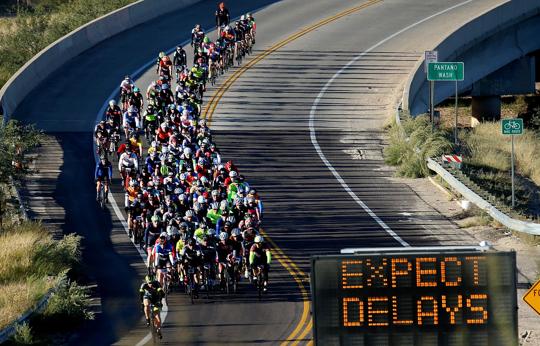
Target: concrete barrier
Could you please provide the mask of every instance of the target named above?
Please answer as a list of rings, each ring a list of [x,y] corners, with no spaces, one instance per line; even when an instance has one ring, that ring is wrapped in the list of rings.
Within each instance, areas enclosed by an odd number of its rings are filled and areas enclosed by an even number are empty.
[[[434,49],[438,51],[440,61],[464,61],[466,70],[465,81],[458,84],[460,92],[468,90],[472,84],[517,59],[540,48],[540,42],[537,38],[538,28],[540,28],[540,2],[528,0],[513,0],[501,5],[490,9],[464,25],[442,40]],[[403,109],[410,111],[413,116],[427,111],[428,97],[428,85],[423,67],[423,57],[416,64],[405,85],[402,99]],[[439,102],[454,94],[454,83],[437,83],[435,95],[435,103]]]
[[[33,88],[49,76],[53,72],[68,61],[101,42],[123,31],[167,13],[195,4],[202,0],[140,0],[94,20],[78,28],[49,45],[30,60],[14,74],[0,90],[0,103],[3,110],[4,122],[8,119],[17,107]]]

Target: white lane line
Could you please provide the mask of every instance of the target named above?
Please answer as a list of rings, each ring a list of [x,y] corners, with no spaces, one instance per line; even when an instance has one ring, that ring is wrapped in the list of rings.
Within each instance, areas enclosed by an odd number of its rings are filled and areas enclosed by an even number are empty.
[[[445,13],[472,2],[473,0],[468,0],[436,13],[408,26],[389,36],[366,50],[352,59],[330,78],[320,91],[313,103],[310,111],[309,122],[310,137],[313,146],[324,163],[344,189],[353,199],[360,206],[390,235],[404,247],[411,246],[397,234],[366,205],[351,189],[325,156],[317,140],[314,123],[316,111],[321,99],[334,81],[338,77],[353,64],[370,52],[399,35],[425,22]]]

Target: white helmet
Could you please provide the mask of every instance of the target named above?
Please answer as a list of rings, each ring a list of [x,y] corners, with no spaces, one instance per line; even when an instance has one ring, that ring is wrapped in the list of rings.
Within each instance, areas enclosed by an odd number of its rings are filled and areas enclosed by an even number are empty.
[[[234,236],[239,236],[241,233],[240,229],[238,228],[234,228],[231,233]]]
[[[238,173],[235,171],[230,171],[229,173],[229,177],[232,178],[237,177]]]
[[[241,15],[240,19],[241,21],[245,20],[245,15]]]
[[[180,233],[177,227],[173,226],[168,226],[167,230],[167,234],[171,237],[175,235],[179,235]]]
[[[222,240],[222,241],[227,239],[228,238],[228,234],[225,232],[221,232],[219,235],[219,239]]]
[[[257,243],[263,243],[264,241],[263,237],[259,235],[257,235],[254,240],[256,244]]]
[[[111,100],[110,99],[109,104],[111,107],[116,105],[116,101],[115,100]]]
[[[192,152],[191,148],[187,147],[183,149],[184,156],[185,155],[191,155],[192,153]]]
[[[198,195],[197,202],[200,204],[206,203],[206,200],[204,196],[200,195],[199,197]]]

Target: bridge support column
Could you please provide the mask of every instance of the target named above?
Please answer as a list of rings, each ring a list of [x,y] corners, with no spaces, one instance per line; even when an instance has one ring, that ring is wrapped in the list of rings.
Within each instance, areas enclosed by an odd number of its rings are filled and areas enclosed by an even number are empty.
[[[472,116],[471,123],[473,128],[477,122],[488,121],[495,121],[500,120],[501,116],[501,100],[500,96],[472,96]]]

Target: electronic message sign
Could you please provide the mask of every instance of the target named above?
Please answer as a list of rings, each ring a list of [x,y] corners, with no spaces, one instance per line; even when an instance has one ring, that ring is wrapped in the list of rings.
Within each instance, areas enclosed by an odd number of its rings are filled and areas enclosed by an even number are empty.
[[[499,345],[508,346],[517,345],[517,315],[515,257],[515,252],[475,251],[415,251],[411,250],[329,256],[312,257],[311,283],[314,324],[314,337],[317,345],[460,345]]]

